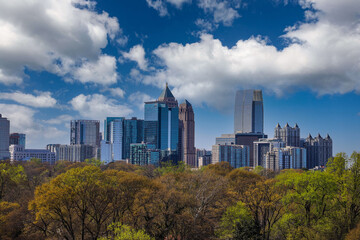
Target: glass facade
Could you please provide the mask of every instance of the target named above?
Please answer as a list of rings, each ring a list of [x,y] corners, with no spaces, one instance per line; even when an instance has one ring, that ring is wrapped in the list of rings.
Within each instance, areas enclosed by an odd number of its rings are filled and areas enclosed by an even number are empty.
[[[124,131],[123,152],[123,158],[125,159],[129,159],[130,157],[130,144],[135,143],[140,143],[145,140],[144,139],[144,121],[139,119],[134,118],[130,119],[125,119],[124,124]]]
[[[93,145],[99,147],[100,147],[100,122],[96,120],[74,120],[71,123],[70,145],[81,144]]]
[[[264,119],[263,112],[263,103],[262,94],[261,90],[240,90],[236,92],[235,102],[234,123],[234,133],[240,132],[241,133],[263,133],[263,123]]]

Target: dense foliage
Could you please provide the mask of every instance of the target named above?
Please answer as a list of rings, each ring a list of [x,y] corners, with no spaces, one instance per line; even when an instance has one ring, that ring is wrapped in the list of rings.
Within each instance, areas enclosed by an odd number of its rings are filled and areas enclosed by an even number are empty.
[[[166,164],[160,168],[149,166],[141,167],[118,162],[106,165],[92,159],[82,163],[59,162],[54,166],[43,164],[35,159],[28,162],[12,164],[6,161],[0,163],[0,239],[141,239],[145,240],[156,239],[280,239],[346,239],[351,240],[360,238],[360,152],[354,152],[350,158],[342,153],[329,160],[326,171],[286,170],[276,173],[258,167],[253,170],[248,168],[233,169],[226,163],[210,165],[199,170],[191,170],[181,163],[176,166]]]

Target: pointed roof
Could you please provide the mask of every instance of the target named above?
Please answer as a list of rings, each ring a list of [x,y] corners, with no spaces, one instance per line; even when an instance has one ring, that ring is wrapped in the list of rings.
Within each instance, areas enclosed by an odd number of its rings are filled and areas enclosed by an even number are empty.
[[[294,127],[295,128],[299,128],[297,124],[297,122]]]
[[[288,124],[288,123],[286,123],[285,128],[290,126]]]
[[[185,98],[184,101],[182,104],[184,104],[188,106],[193,106],[189,103],[191,102],[188,102]]]
[[[158,99],[160,101],[162,101],[168,99],[173,99],[175,98],[172,93],[168,87],[168,83],[166,83],[166,87],[165,88],[162,92]]]
[[[312,136],[309,132],[308,138],[311,139],[312,139]]]
[[[276,126],[276,128],[281,128],[280,124],[278,123]]]
[[[318,133],[317,138],[322,138],[320,134],[321,133]]]
[[[326,136],[326,139],[331,139],[331,138],[328,133]]]

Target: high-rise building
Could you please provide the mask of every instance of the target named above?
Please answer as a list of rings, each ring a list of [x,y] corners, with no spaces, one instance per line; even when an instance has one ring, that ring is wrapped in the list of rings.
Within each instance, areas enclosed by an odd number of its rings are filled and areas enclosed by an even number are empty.
[[[134,144],[130,144],[130,156],[129,163],[139,165],[150,165],[159,166],[161,157],[161,152],[160,150],[148,148],[147,144],[145,143],[132,143]]]
[[[176,154],[177,156],[179,137],[179,112],[178,103],[168,87],[167,83],[166,86],[157,101],[145,102],[144,136],[144,140],[146,144],[150,147],[154,149],[164,150],[168,151],[168,155],[171,156],[172,160],[178,160]]]
[[[25,147],[21,145],[11,145],[10,148],[10,160],[13,161],[28,161],[34,158],[39,159],[40,159],[42,163],[47,163],[53,165],[56,163],[56,155],[55,153],[50,151],[51,150],[39,149],[25,149]]]
[[[192,107],[190,103],[185,99],[184,103],[180,104],[179,112],[180,128],[179,126],[180,131],[179,135],[180,135],[179,147],[180,153],[179,151],[180,160],[185,162],[188,165],[192,167],[197,167],[196,155],[195,140],[195,129],[194,112]]]
[[[267,138],[267,135],[266,135],[262,133],[237,133],[235,136],[235,144],[238,145],[244,145],[249,147],[250,151],[250,167],[254,167],[255,166],[254,161],[254,142],[257,141],[262,138]]]
[[[10,134],[9,145],[20,145],[24,147],[25,149],[26,140],[26,136],[25,134],[17,133],[12,133]]]
[[[123,152],[123,159],[129,159],[130,157],[130,144],[135,143],[140,143],[144,141],[144,120],[133,117],[134,118],[124,120],[124,131]]]
[[[264,125],[264,116],[262,90],[239,90],[236,92],[235,103],[234,126],[234,133],[263,133]]]
[[[10,122],[7,118],[3,118],[1,114],[0,115],[0,160],[7,159],[11,158],[10,157],[9,148],[9,144],[10,126]]]
[[[216,144],[215,142],[216,146],[218,144],[222,145],[226,144],[228,145],[235,144],[235,134],[222,134],[221,137],[216,137]]]
[[[262,166],[265,167],[265,159],[268,152],[272,151],[272,149],[277,148],[283,148],[286,146],[284,142],[280,139],[269,139],[263,138],[265,139],[259,139],[258,141],[254,141],[253,145],[254,151],[254,167],[258,166]]]
[[[307,164],[306,161],[306,149],[297,147],[287,147],[285,148],[274,148],[270,151],[266,153],[265,159],[262,166],[267,169],[269,169],[275,171],[279,171],[285,169],[298,169],[305,168]]]
[[[56,159],[56,161],[61,160],[73,162],[83,162],[86,160],[84,159],[89,159],[95,157],[97,152],[97,147],[93,145],[81,144],[66,145],[58,144],[48,144],[46,149],[54,153],[55,153]]]
[[[307,168],[310,169],[314,168],[318,166],[326,166],[328,159],[332,157],[332,140],[328,134],[325,138],[322,138],[320,134],[318,134],[318,136],[314,138],[313,138],[310,133],[309,136],[305,139],[304,146],[306,148],[307,154]]]
[[[286,146],[289,146],[300,147],[300,129],[297,124],[293,127],[294,128],[290,127],[288,123],[282,128],[281,127],[279,123],[278,123],[274,131],[274,138],[277,139],[281,139],[284,143],[285,141]]]
[[[72,145],[79,144],[83,144],[92,145],[98,147],[100,147],[100,143],[101,139],[100,134],[100,122],[97,120],[72,120],[70,123],[70,131],[71,129],[70,138],[70,144]]]
[[[212,148],[212,164],[215,164],[221,162],[229,162],[230,165],[235,168],[245,167],[249,166],[249,159],[250,149],[248,146],[231,144],[233,145],[213,145]]]

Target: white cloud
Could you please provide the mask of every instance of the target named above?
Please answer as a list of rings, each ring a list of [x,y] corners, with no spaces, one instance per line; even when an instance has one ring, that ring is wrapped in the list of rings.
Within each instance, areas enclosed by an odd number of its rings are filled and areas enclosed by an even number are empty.
[[[0,99],[9,100],[11,100],[21,104],[33,107],[37,107],[41,108],[48,107],[53,107],[56,105],[57,101],[52,97],[50,92],[36,92],[37,94],[36,96],[31,94],[27,94],[17,91],[16,92],[8,93],[0,93]]]
[[[205,13],[210,13],[213,17],[213,21],[216,23],[221,23],[226,26],[231,26],[233,22],[235,19],[241,17],[235,8],[230,5],[234,2],[232,1],[226,0],[199,0],[198,2],[198,6],[203,9]],[[233,1],[235,2],[236,2],[236,7],[238,7],[240,1]]]
[[[100,84],[107,85],[113,84],[117,82],[118,76],[116,70],[116,61],[115,57],[106,55],[101,55],[97,61],[93,62],[86,62],[80,67],[75,70],[72,75],[76,79],[83,83],[91,82]]]
[[[172,4],[178,8],[181,8],[184,3],[191,3],[191,0],[165,0],[168,2]]]
[[[82,117],[89,118],[97,120],[101,120],[107,117],[116,116],[125,117],[131,114],[134,111],[125,105],[118,104],[118,102],[113,99],[110,99],[101,94],[85,95],[81,94],[71,100],[70,103],[75,111],[78,111]]]
[[[255,37],[245,40],[239,40],[233,48],[225,46],[211,35],[203,34],[199,42],[184,45],[175,43],[159,46],[153,53],[160,59],[160,67],[151,75],[144,78],[143,82],[161,87],[167,82],[174,87],[173,93],[179,98],[186,98],[197,104],[205,103],[220,109],[226,108],[233,100],[235,88],[263,88],[278,94],[284,94],[289,90],[302,88],[310,89],[320,94],[346,93],[354,90],[360,93],[360,22],[358,18],[360,11],[360,5],[358,1],[352,0],[339,1],[335,0],[309,0],[304,3],[312,3],[317,13],[318,21],[299,24],[292,28],[288,28],[288,32],[282,37],[290,43],[282,51],[271,45],[262,37]]]
[[[162,17],[167,16],[169,15],[167,7],[167,3],[171,4],[177,8],[180,9],[184,3],[191,3],[191,0],[146,0],[148,6],[154,9],[160,13],[158,14]]]
[[[69,123],[70,121],[76,118],[76,116],[73,116],[65,114],[63,115],[61,115],[55,118],[54,118],[47,120],[43,121],[49,124],[53,124],[56,125]]]
[[[29,69],[37,71],[47,71],[58,75],[67,77],[73,73],[79,67],[86,67],[89,62],[93,63],[102,61],[101,49],[105,48],[108,43],[108,37],[113,40],[121,33],[117,18],[110,17],[106,12],[99,13],[94,9],[95,1],[75,0],[49,0],[45,1],[41,0],[0,0],[0,30],[1,34],[0,43],[0,83],[9,84],[20,84],[25,75],[23,71],[25,66]],[[110,75],[115,75],[107,72],[105,76],[97,76],[99,79],[106,78]],[[117,70],[113,67],[111,70]]]
[[[145,109],[144,108],[144,102],[150,101],[155,99],[152,98],[152,97],[144,93],[138,91],[134,93],[129,96],[129,101],[139,108],[141,110]]]
[[[125,94],[125,91],[123,89],[119,88],[110,88],[106,90],[109,91],[112,96],[117,97],[124,98]]]
[[[148,66],[148,63],[145,57],[145,51],[142,45],[137,45],[133,47],[132,47],[129,52],[122,52],[123,57],[126,59],[137,62],[138,65],[140,69],[146,71]]]
[[[68,132],[62,131],[57,128],[45,125],[40,123],[40,121],[35,119],[36,111],[30,108],[19,105],[13,104],[0,104],[1,114],[5,117],[10,121],[10,131],[13,132],[26,133],[26,148],[45,148],[44,141],[53,142],[59,142],[64,143],[65,139],[68,135]]]

